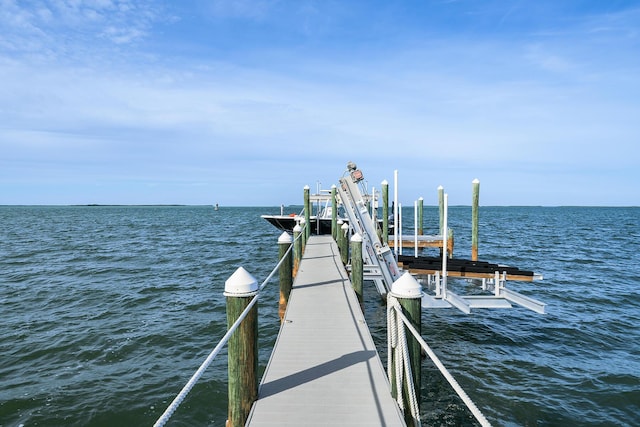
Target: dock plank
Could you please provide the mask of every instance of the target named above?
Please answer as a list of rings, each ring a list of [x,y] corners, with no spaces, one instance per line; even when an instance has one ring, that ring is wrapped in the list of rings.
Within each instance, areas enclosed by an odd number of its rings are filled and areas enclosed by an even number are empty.
[[[417,235],[417,247],[421,249],[424,248],[438,248],[443,249],[444,241],[441,235]],[[416,239],[414,235],[403,235],[399,242],[399,247],[404,248],[412,248],[416,247]],[[447,245],[448,253],[453,253],[454,245],[454,239],[450,237],[447,241]],[[388,235],[388,245],[391,249],[395,247],[395,235]]]
[[[258,399],[253,406],[247,422],[247,426],[323,426],[330,425],[353,426],[405,426],[401,412],[391,396],[386,374],[346,271],[340,260],[337,246],[330,236],[310,236],[293,286],[284,320],[260,386]]]

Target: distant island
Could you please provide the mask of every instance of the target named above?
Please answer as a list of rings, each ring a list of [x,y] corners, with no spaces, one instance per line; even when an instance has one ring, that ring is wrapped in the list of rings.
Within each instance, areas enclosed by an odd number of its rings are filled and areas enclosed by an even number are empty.
[[[178,204],[78,204],[76,205],[68,205],[71,206],[76,206],[99,207],[107,207],[114,206],[112,207],[129,206],[139,206],[143,207],[162,206],[186,206],[188,205]]]

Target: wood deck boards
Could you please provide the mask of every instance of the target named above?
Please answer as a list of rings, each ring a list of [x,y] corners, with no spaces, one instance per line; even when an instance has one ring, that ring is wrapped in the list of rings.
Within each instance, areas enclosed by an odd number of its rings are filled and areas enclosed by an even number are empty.
[[[441,235],[417,235],[417,248],[443,248],[444,243]],[[414,235],[403,235],[401,240],[399,242],[399,246],[403,248],[412,248],[416,247],[416,240]],[[454,243],[453,237],[447,240],[448,253],[453,253]],[[391,249],[395,247],[395,235],[388,235],[388,245]]]
[[[337,246],[330,236],[310,236],[297,276],[294,281],[285,317],[260,386],[258,399],[253,406],[247,422],[247,426],[323,426],[330,425],[353,426],[401,426],[406,425],[397,405],[391,396],[386,374],[345,269],[341,262]]]
[[[419,248],[432,247],[442,247],[443,243],[442,237],[438,235],[431,235],[427,236],[423,235],[419,235],[417,241],[417,245]],[[403,236],[401,241],[399,242],[399,246],[406,248],[411,248],[415,247],[415,240],[414,236],[410,235],[411,236]],[[389,238],[388,246],[393,248],[395,244],[394,236],[392,234]]]

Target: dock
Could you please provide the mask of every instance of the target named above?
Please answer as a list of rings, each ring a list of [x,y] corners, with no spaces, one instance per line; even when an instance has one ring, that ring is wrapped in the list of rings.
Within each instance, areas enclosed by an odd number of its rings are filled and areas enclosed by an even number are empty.
[[[374,192],[368,196],[363,174],[353,162],[348,162],[346,171],[331,191],[331,207],[341,203],[348,221],[342,224],[332,214],[330,234],[311,234],[309,219],[278,238],[279,262],[262,285],[241,266],[225,283],[228,331],[154,425],[162,427],[222,348],[228,344],[228,427],[296,426],[420,426],[421,360],[427,355],[482,427],[491,425],[422,337],[421,309],[457,308],[466,315],[477,309],[506,309],[514,304],[544,315],[546,304],[506,287],[507,280],[532,281],[543,278],[532,271],[477,260],[477,232],[478,180],[473,181],[471,260],[453,258],[453,233],[447,226],[448,196],[441,189],[441,235],[424,236],[418,226],[414,237],[398,235],[398,247],[440,248],[440,257],[394,254],[389,245],[396,236],[388,236],[388,218],[383,215],[383,240],[379,235],[376,216],[371,214],[368,201],[376,201]],[[280,328],[269,360],[259,382],[257,304],[259,294],[277,271],[280,284],[279,314]],[[387,328],[388,370],[383,365],[363,313],[361,289],[364,279],[372,282],[387,305]],[[476,286],[468,295],[454,293],[448,285],[448,277],[468,279],[463,290]],[[304,186],[305,217],[311,218],[310,190]],[[382,209],[388,211],[388,183],[383,180]],[[424,223],[418,211],[416,224]]]
[[[404,426],[405,422],[397,404],[392,397],[388,380],[360,306],[340,256],[337,244],[329,234],[309,237],[291,292],[285,315],[275,345],[258,390],[258,398],[254,403],[247,421],[247,426],[323,426],[330,425],[353,426]]]
[[[368,208],[363,174],[351,161],[332,194],[334,207],[338,196],[348,219],[348,227],[340,226],[332,220],[333,235],[311,236],[308,228],[293,233],[293,242],[303,239],[294,251],[294,263],[300,262],[294,282],[284,288],[289,296],[278,337],[246,422],[245,426],[320,425],[374,426],[420,425],[421,358],[427,354],[482,426],[491,425],[421,337],[421,308],[457,308],[465,314],[477,309],[496,308],[511,308],[514,303],[539,313],[545,313],[545,304],[506,287],[506,279],[534,280],[535,273],[501,265],[449,258],[453,241],[447,222],[447,195],[443,194],[442,236],[423,236],[418,227],[413,237],[399,235],[398,246],[441,247],[441,258],[402,257],[402,263],[378,233],[377,221]],[[387,302],[387,336],[389,372],[393,386],[392,390],[366,323],[360,304],[344,266],[350,264],[352,279],[359,289],[365,273]],[[459,295],[447,286],[448,275],[483,279],[472,281],[482,293]],[[415,276],[426,276],[429,289],[433,285],[433,293],[425,291]],[[477,238],[472,237],[472,257],[477,260]],[[305,205],[310,213],[308,190],[305,186]],[[383,187],[383,208],[388,205]],[[387,227],[383,221],[383,234]],[[288,278],[286,271],[281,277]]]

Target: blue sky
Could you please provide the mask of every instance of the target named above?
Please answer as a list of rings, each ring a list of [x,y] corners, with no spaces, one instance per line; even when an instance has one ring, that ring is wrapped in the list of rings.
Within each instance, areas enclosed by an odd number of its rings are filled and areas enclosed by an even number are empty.
[[[481,180],[480,205],[640,205],[640,3],[624,1],[502,1],[448,0],[418,1],[196,0],[190,1],[100,0],[20,1],[0,0],[0,204],[150,204],[159,203],[275,206],[302,203],[303,186],[328,188],[339,180],[349,160],[361,167],[370,187],[379,188],[383,179],[392,183],[397,169],[401,203],[409,205],[422,196],[427,204],[437,204],[437,187],[442,184],[452,204],[470,204],[473,178]]]

